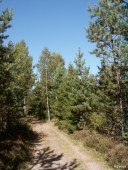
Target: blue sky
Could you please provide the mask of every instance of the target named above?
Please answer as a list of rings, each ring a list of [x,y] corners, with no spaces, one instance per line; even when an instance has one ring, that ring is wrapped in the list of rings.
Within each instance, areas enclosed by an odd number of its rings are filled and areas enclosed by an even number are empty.
[[[90,20],[88,11],[87,13],[87,8],[89,3],[92,5],[97,4],[97,0],[36,0],[38,1],[32,0],[4,0],[0,5],[0,10],[7,7],[13,9],[13,19],[11,23],[12,27],[6,33],[10,36],[9,38],[14,44],[24,39],[29,49],[30,54],[33,58],[33,64],[37,63],[41,54],[42,50],[46,47],[52,52],[56,52],[61,54],[65,61],[66,66],[71,63],[73,63],[75,57],[79,46],[84,54],[86,60],[87,66],[90,66],[90,72],[94,74],[97,72],[97,66],[99,63],[99,59],[89,53],[93,48],[94,50],[94,45],[87,40],[86,36],[85,27],[88,27],[89,20]]]

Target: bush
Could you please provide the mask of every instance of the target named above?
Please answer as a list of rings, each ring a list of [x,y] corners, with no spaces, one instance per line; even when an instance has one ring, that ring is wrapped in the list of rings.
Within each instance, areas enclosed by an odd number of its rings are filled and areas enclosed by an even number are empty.
[[[125,168],[125,167],[128,168],[128,147],[123,144],[113,140],[112,139],[100,134],[96,133],[97,132],[92,132],[88,130],[83,130],[85,131],[78,131],[73,134],[74,138],[77,140],[83,141],[83,145],[94,149],[104,155],[105,160],[106,159],[110,166],[118,168],[122,167]]]
[[[34,140],[36,139],[37,134],[34,133],[31,128],[26,124],[24,122],[13,127],[7,131],[3,133],[0,134],[0,142],[1,140],[0,147],[0,169],[3,170],[16,170],[20,169],[21,166],[28,161],[30,161],[32,155],[31,154],[31,150],[30,143]]]
[[[65,120],[62,120],[54,119],[55,125],[57,125],[59,129],[64,130],[69,133],[73,133],[76,129],[76,127],[75,126],[71,124],[70,119],[69,121]]]
[[[121,143],[117,144],[109,151],[107,156],[107,160],[111,166],[117,166],[117,165],[121,166],[128,167],[128,148]]]

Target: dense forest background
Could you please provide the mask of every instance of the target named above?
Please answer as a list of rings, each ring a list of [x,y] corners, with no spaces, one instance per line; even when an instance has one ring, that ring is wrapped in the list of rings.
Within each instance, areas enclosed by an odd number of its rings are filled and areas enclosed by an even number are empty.
[[[127,33],[128,29],[128,25],[127,21],[128,13],[127,3],[123,1],[100,1],[98,6],[88,8],[92,19],[89,27],[86,31],[88,40],[96,44],[96,48],[91,52],[100,58],[101,64],[97,75],[90,75],[88,66],[86,68],[86,58],[79,48],[74,60],[74,64],[70,64],[67,69],[65,66],[63,57],[59,54],[50,52],[47,48],[43,49],[40,59],[37,65],[39,71],[39,75],[35,85],[29,96],[29,112],[43,118],[54,119],[61,128],[66,128],[70,132],[88,127],[102,133],[112,136],[117,139],[123,140],[126,138],[128,130],[128,55],[128,37]]]
[[[35,115],[41,119],[51,120],[55,121],[59,128],[64,129],[69,133],[73,133],[74,131],[78,131],[88,129],[95,131],[127,145],[128,143],[128,3],[122,0],[100,0],[98,5],[93,7],[87,7],[91,17],[89,27],[86,31],[86,34],[89,41],[96,44],[96,48],[91,52],[100,58],[101,64],[98,68],[99,70],[96,75],[91,75],[89,71],[89,67],[86,66],[86,58],[80,48],[78,50],[74,59],[74,63],[69,65],[66,69],[65,62],[62,56],[56,52],[51,53],[48,48],[43,49],[39,61],[36,66],[38,69],[38,75],[34,74],[32,62],[32,56],[29,55],[29,50],[25,41],[18,42],[17,44],[13,44],[13,42],[9,42],[7,46],[4,41],[7,39],[6,30],[11,27],[10,22],[12,19],[12,11],[7,9],[0,15],[0,133],[4,133],[9,129],[15,127],[15,125],[20,123],[22,118],[28,115]]]

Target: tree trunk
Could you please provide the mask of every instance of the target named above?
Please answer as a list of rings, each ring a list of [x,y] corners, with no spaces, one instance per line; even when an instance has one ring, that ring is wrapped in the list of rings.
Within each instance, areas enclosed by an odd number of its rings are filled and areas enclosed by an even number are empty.
[[[48,76],[47,65],[46,67],[46,92],[47,106],[47,111],[48,117],[48,121],[50,121],[50,111],[49,102],[48,89]]]
[[[121,120],[120,121],[121,133],[121,137],[123,140],[124,134],[124,119],[123,106],[123,101],[122,97],[123,99],[121,92],[120,81],[121,73],[119,69],[117,72],[117,78],[118,90],[119,100],[120,114]]]
[[[1,132],[3,132],[4,128],[4,123],[3,119],[3,115],[2,113],[0,118],[1,124]]]
[[[24,112],[24,115],[27,115],[27,111],[26,100],[26,96],[24,96],[24,100],[23,98],[24,104],[23,108]]]

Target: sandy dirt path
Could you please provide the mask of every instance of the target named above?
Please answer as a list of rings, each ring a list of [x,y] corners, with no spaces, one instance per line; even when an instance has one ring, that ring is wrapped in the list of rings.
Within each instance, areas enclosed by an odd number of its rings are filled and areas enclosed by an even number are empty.
[[[51,123],[46,123],[36,122],[36,120],[33,124],[33,130],[39,134],[37,141],[33,144],[35,145],[33,155],[33,159],[29,166],[26,170],[109,170],[111,169],[107,167],[101,162],[99,162],[93,158],[88,154],[79,146],[75,144],[71,140],[68,135],[61,131]]]

